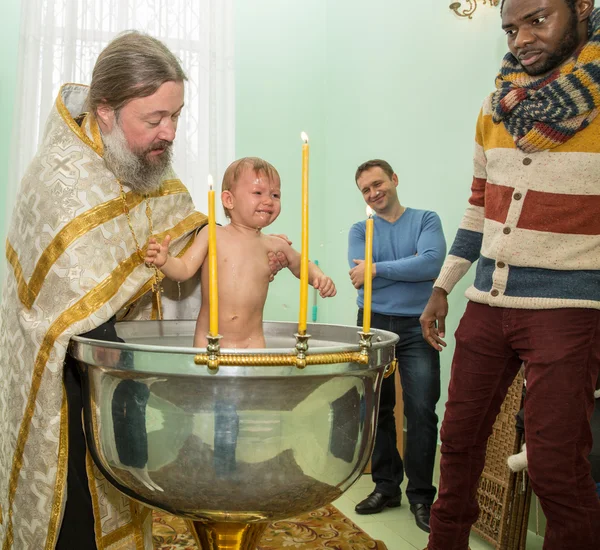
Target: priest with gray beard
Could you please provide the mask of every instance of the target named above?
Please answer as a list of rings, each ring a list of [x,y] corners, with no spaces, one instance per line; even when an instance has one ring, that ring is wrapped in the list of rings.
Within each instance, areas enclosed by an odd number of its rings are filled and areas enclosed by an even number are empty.
[[[190,195],[171,169],[171,151],[184,101],[185,73],[175,56],[161,41],[134,31],[118,36],[98,55],[90,87],[68,84],[62,87],[48,119],[41,144],[22,179],[6,242],[8,264],[0,312],[0,451],[0,544],[4,549],[115,550],[152,550],[151,511],[124,496],[107,482],[88,455],[82,425],[81,383],[76,366],[66,352],[71,336],[85,334],[93,338],[117,341],[116,319],[147,319],[159,316],[161,300],[155,284],[157,273],[144,264],[144,249],[150,236],[162,239],[167,233],[172,237],[171,252],[178,255],[207,219],[195,210]],[[141,482],[159,490],[146,469],[145,435],[124,432],[124,444],[117,452]],[[113,421],[118,424],[129,401],[139,398],[138,421],[144,422],[144,399],[141,388],[122,387],[113,400]],[[271,258],[272,273],[282,267]]]
[[[109,133],[105,133],[102,123],[99,124],[104,146],[104,162],[109,169],[120,181],[127,182],[128,186],[137,193],[144,195],[156,191],[160,186],[166,172],[171,166],[173,141],[160,138],[146,149],[130,149],[124,132],[121,126],[118,115],[115,116],[115,123]]]

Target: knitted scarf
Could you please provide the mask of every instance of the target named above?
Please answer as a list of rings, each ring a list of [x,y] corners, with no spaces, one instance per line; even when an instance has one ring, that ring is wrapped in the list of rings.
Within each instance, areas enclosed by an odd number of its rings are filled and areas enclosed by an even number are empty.
[[[589,23],[589,40],[573,57],[551,73],[536,77],[527,75],[515,57],[510,52],[505,56],[499,73],[496,79],[496,90],[492,97],[493,119],[495,123],[503,122],[519,149],[527,153],[551,149],[565,142],[577,132],[588,126],[598,113],[600,105],[600,8],[593,10]]]

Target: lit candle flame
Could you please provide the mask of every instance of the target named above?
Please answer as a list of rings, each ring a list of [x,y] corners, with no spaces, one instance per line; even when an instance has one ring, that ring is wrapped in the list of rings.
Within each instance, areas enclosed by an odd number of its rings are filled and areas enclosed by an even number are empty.
[[[212,191],[213,189],[213,179],[212,175],[209,174],[208,176],[208,180],[209,190]]]
[[[366,214],[368,218],[371,218],[373,215],[373,210],[367,204],[366,209]]]
[[[308,137],[308,136],[304,131],[302,132],[301,133],[301,138],[304,143],[307,144],[309,140]]]

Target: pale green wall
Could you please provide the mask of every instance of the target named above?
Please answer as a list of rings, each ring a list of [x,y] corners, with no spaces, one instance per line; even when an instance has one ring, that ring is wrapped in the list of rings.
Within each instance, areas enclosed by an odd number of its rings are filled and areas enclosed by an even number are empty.
[[[306,130],[311,138],[311,255],[338,284],[338,297],[319,302],[319,321],[350,324],[355,320],[355,292],[348,279],[346,260],[347,230],[353,222],[364,216],[364,205],[352,182],[356,166],[371,156],[389,159],[401,178],[401,202],[414,207],[433,209],[440,214],[450,244],[461,217],[469,193],[474,122],[482,99],[493,87],[493,78],[505,48],[497,10],[481,7],[472,21],[457,19],[437,0],[406,3],[393,0],[236,0],[236,63],[237,155],[261,155],[275,164],[282,174],[284,211],[272,230],[286,233],[299,245],[300,130]],[[5,53],[0,59],[0,196],[0,242],[4,243],[5,217],[4,206],[16,70],[19,10],[19,0],[5,0],[0,25]],[[295,320],[298,308],[298,282],[285,272],[272,285],[265,318]],[[450,297],[449,333],[453,331],[464,308],[466,279]],[[450,337],[449,348],[443,354],[443,405],[453,345]]]
[[[12,118],[17,71],[17,51],[19,23],[20,0],[4,0],[0,20],[0,35],[2,39],[2,54],[0,58],[0,158],[0,239],[2,254],[0,261],[0,281],[4,270],[4,249],[6,218],[5,210],[6,192],[8,181],[8,161],[10,150]]]
[[[464,209],[471,181],[471,157],[475,119],[483,97],[492,89],[494,76],[505,49],[498,11],[481,6],[472,21],[459,20],[438,0],[401,1],[392,0],[236,0],[236,155],[263,156],[275,164],[282,176],[284,209],[280,218],[273,226],[273,231],[286,233],[299,245],[300,130],[307,130],[311,139],[311,254],[336,281],[339,293],[335,300],[319,301],[319,322],[352,324],[355,318],[355,291],[348,281],[346,259],[347,232],[351,224],[364,215],[364,203],[354,187],[353,174],[358,163],[377,156],[389,160],[400,176],[402,203],[439,212],[450,245]],[[0,60],[0,241],[4,244],[6,223],[4,206],[16,75],[20,0],[4,0],[0,27],[4,50]],[[298,308],[298,283],[290,274],[280,274],[272,285],[265,318],[295,321]],[[463,295],[467,279],[450,296],[449,334],[455,329],[466,302]],[[449,348],[443,354],[443,391],[439,413],[443,413],[453,342],[449,338]]]
[[[355,292],[349,281],[346,259],[348,227],[364,216],[365,205],[356,189],[353,177],[357,165],[373,156],[387,159],[399,174],[401,201],[406,205],[438,211],[450,246],[465,208],[472,179],[472,152],[476,117],[485,95],[493,89],[495,75],[505,50],[505,39],[500,27],[499,11],[483,5],[472,21],[457,19],[440,0],[399,1],[395,0],[236,0],[236,155],[261,155],[275,164],[282,176],[282,214],[272,227],[275,232],[287,233],[299,247],[300,130],[307,130],[311,139],[311,258],[316,259],[337,284],[338,297],[319,301],[319,322],[353,324],[356,315]],[[298,309],[298,283],[289,273],[278,275],[271,288],[265,318],[295,321]],[[453,348],[452,334],[465,307],[464,290],[472,278],[472,272],[450,296],[449,347],[443,352],[442,397],[438,411],[442,416]]]

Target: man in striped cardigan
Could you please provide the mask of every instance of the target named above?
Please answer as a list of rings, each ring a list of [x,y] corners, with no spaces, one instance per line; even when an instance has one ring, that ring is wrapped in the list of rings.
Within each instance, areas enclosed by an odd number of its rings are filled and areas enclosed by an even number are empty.
[[[474,284],[466,292],[469,303],[458,328],[445,416],[441,430],[442,452],[439,497],[431,511],[429,550],[467,550],[470,528],[479,516],[475,490],[485,461],[486,443],[505,395],[519,369],[524,363],[528,394],[525,407],[529,477],[547,518],[544,550],[590,550],[600,548],[600,504],[590,472],[589,456],[592,440],[589,422],[594,404],[593,396],[600,365],[600,116],[600,10],[594,10],[594,0],[504,0],[500,13],[510,48],[496,81],[496,90],[484,103],[477,122],[472,196],[458,232],[421,320],[424,337],[434,348],[442,350],[449,293],[474,262],[478,261]]]

